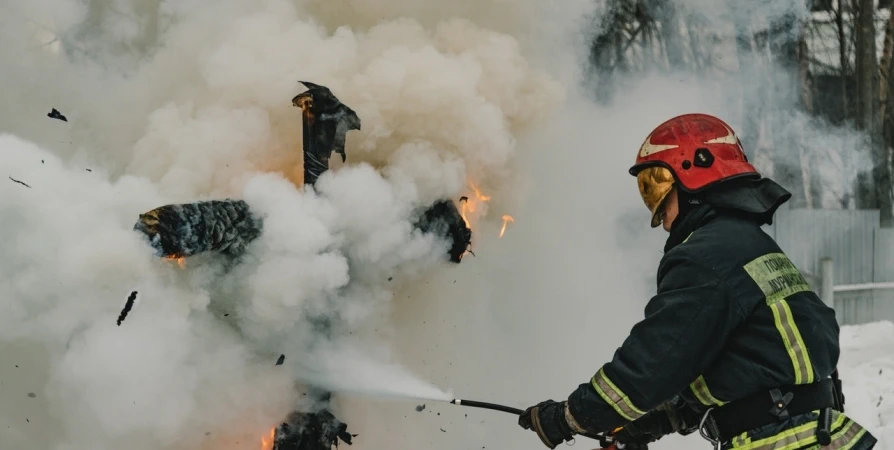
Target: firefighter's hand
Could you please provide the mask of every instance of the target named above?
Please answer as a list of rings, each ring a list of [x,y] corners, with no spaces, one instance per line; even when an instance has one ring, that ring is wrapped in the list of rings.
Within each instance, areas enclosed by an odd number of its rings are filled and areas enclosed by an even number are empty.
[[[553,449],[559,444],[565,441],[570,441],[573,437],[573,433],[565,418],[565,402],[556,402],[552,400],[547,400],[529,408],[522,414],[520,415],[518,423],[522,428],[534,430],[542,441],[548,448]]]

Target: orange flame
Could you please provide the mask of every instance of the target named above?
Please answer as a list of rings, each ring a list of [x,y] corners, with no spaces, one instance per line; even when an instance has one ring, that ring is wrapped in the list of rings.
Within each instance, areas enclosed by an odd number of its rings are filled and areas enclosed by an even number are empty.
[[[513,222],[514,224],[514,218],[510,215],[503,215],[502,218],[503,222],[502,227],[500,231],[499,237],[502,238],[509,222]]]
[[[463,219],[467,227],[471,228],[471,226],[467,216],[468,208],[468,204],[469,202],[467,197],[463,197],[460,199],[461,205],[461,216]]]
[[[476,199],[481,201],[486,202],[490,200],[490,196],[483,195],[479,189],[477,188],[473,182],[469,181],[469,185],[475,193]]]
[[[270,431],[268,436],[261,436],[261,450],[272,450],[273,448],[275,436],[275,426]]]
[[[185,268],[185,257],[170,256],[166,256],[165,258],[172,261],[176,261],[178,265],[181,269]]]
[[[471,228],[471,223],[469,219],[469,214],[475,213],[478,203],[490,201],[491,197],[483,194],[471,180],[468,183],[474,194],[474,198],[464,197],[461,200],[461,215],[467,227]]]

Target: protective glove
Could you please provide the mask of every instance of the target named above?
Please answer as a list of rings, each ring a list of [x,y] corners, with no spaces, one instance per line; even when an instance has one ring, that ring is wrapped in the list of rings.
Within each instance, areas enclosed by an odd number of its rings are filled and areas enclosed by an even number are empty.
[[[556,402],[552,400],[547,400],[527,409],[520,416],[518,422],[521,427],[525,429],[531,429],[537,433],[541,440],[548,448],[553,449],[561,442],[572,440],[574,433],[565,418],[565,402]]]

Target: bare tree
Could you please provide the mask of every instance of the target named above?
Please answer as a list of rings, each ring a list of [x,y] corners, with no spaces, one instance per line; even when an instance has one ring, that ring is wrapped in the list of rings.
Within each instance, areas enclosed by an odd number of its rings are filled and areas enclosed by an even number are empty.
[[[847,90],[847,80],[849,76],[848,68],[849,62],[847,51],[847,41],[845,32],[844,15],[844,9],[845,0],[837,0],[838,8],[834,11],[835,15],[836,28],[838,37],[839,60],[841,87],[841,112],[845,122],[849,116],[849,108]]]
[[[894,96],[890,95],[894,87],[894,77],[892,77],[892,70],[894,47],[894,15],[889,12],[889,17],[885,29],[885,35],[884,44],[880,66],[880,77],[879,92],[880,106],[879,119],[882,137],[878,147],[879,154],[877,163],[879,175],[877,188],[882,226],[890,227],[894,221],[892,209],[892,201],[891,168],[892,148],[894,144],[894,121],[891,113],[894,109]]]
[[[855,53],[855,65],[857,81],[857,93],[856,124],[866,135],[871,151],[872,167],[870,173],[858,176],[858,183],[862,183],[858,190],[858,207],[879,209],[882,227],[892,227],[892,202],[890,156],[890,144],[883,139],[880,112],[880,83],[879,62],[877,58],[874,0],[856,0]],[[890,72],[889,68],[885,68],[886,74]],[[891,64],[889,56],[887,63]]]

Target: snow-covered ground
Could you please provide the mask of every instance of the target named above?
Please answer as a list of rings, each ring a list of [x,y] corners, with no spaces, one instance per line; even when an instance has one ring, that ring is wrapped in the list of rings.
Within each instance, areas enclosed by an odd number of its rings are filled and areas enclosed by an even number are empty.
[[[882,321],[855,326],[844,326],[841,330],[841,355],[838,368],[844,385],[846,413],[872,432],[879,440],[878,450],[894,449],[894,322]]]

